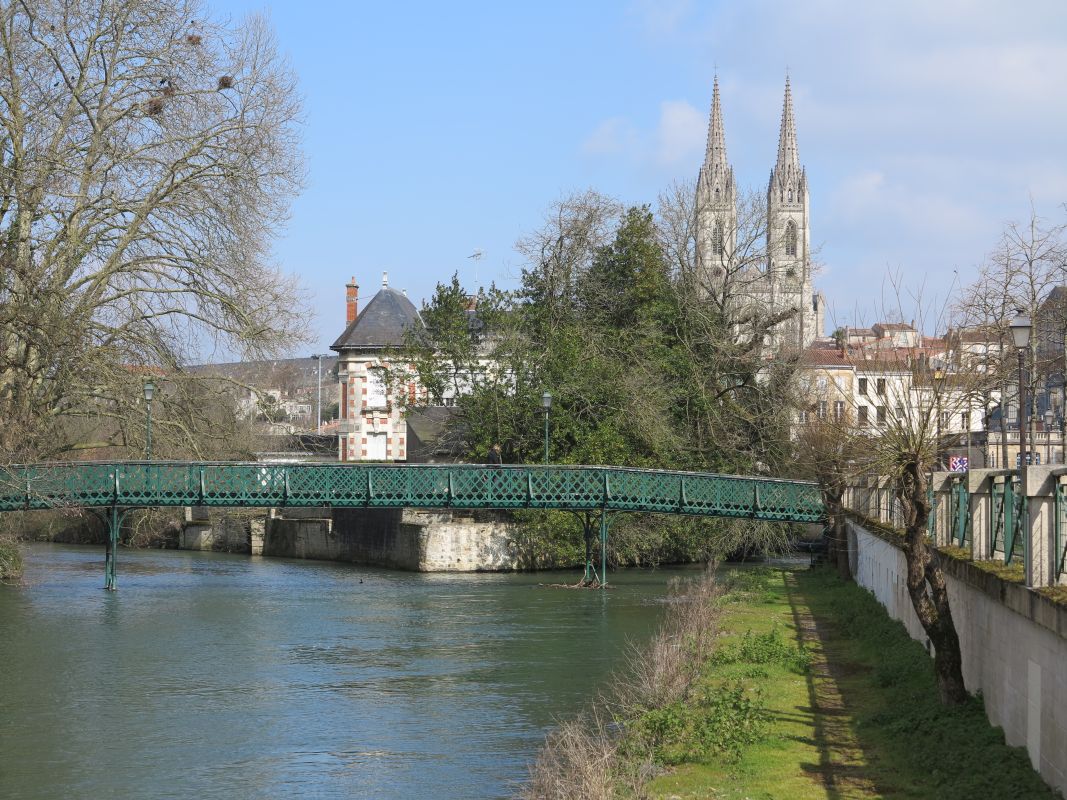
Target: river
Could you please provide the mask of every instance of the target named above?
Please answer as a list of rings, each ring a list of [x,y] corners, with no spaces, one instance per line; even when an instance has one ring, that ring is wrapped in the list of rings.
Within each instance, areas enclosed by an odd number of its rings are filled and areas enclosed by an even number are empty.
[[[582,707],[618,666],[629,642],[643,642],[656,627],[671,570],[622,572],[611,576],[615,588],[605,592],[569,590],[540,585],[577,579],[578,572],[523,574],[415,574],[339,564],[173,551],[119,551],[118,593],[104,592],[102,548],[29,545],[23,585],[0,587],[0,798],[358,798],[491,798],[512,794],[553,721]]]

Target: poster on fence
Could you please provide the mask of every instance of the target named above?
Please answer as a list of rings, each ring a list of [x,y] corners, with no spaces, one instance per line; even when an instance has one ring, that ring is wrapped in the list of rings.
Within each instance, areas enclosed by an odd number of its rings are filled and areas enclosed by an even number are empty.
[[[951,456],[949,460],[949,470],[953,472],[965,472],[968,470],[969,462],[969,458],[965,456]]]

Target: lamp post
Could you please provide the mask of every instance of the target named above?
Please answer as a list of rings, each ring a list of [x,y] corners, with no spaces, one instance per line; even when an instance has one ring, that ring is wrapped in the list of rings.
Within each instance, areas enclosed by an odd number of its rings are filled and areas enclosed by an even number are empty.
[[[317,409],[316,416],[317,422],[316,429],[316,433],[320,433],[322,420],[321,413],[322,390],[321,377],[321,363],[323,358],[328,356],[324,354],[313,354],[310,358],[317,361]]]
[[[1046,453],[1045,464],[1049,466],[1052,462],[1052,454],[1051,435],[1054,422],[1054,413],[1050,407],[1044,411],[1044,418],[1046,438]]]
[[[1017,349],[1019,377],[1019,427],[1021,507],[1018,522],[1018,527],[1023,536],[1025,580],[1027,586],[1034,586],[1034,572],[1032,540],[1029,528],[1028,488],[1027,481],[1029,452],[1027,446],[1027,405],[1025,375],[1026,365],[1026,353],[1029,345],[1031,329],[1031,321],[1023,309],[1018,309],[1015,318],[1009,323],[1014,343]]]
[[[549,462],[549,421],[552,402],[552,395],[546,389],[541,398],[542,406],[544,414],[544,424],[545,428],[544,439],[545,446],[544,455],[544,462],[547,466]]]
[[[151,422],[151,406],[155,388],[153,383],[150,378],[143,384],[143,395],[146,402],[146,436],[145,459],[150,460],[152,455]]]

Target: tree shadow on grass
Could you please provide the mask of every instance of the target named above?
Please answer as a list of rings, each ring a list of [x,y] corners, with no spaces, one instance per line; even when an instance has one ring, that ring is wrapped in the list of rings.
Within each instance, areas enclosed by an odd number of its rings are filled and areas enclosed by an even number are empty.
[[[797,708],[798,713],[811,715],[820,762],[802,766],[822,785],[828,798],[898,797],[973,800],[977,798],[1053,798],[1058,797],[1033,770],[1024,749],[1006,746],[1001,730],[990,726],[979,699],[953,709],[940,705],[931,661],[922,646],[909,637],[902,624],[890,619],[875,599],[859,586],[844,583],[827,571],[784,574],[798,640],[808,645],[815,655],[807,679],[810,708]]]

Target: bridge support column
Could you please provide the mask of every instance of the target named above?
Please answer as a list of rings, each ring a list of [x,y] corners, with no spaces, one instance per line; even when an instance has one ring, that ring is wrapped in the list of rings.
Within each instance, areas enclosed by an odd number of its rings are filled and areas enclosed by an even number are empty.
[[[597,511],[574,512],[579,519],[582,525],[585,554],[584,576],[581,582],[581,586],[607,588],[607,548],[610,525],[614,518],[609,518],[607,509],[601,509]],[[596,540],[596,527],[599,521],[600,568],[599,575],[594,565],[594,551]]]
[[[601,577],[600,588],[607,588],[607,569],[606,565],[607,553],[608,527],[607,513],[606,509],[601,509],[600,516],[600,533],[601,555]]]
[[[116,591],[116,558],[121,518],[117,506],[112,505],[107,515],[106,523],[107,529],[107,536],[105,556],[105,590]]]

